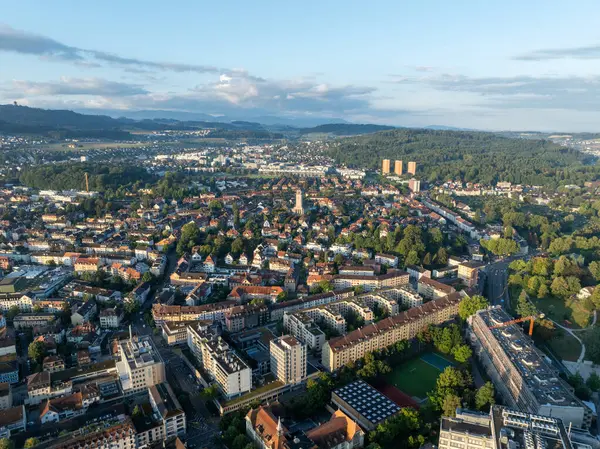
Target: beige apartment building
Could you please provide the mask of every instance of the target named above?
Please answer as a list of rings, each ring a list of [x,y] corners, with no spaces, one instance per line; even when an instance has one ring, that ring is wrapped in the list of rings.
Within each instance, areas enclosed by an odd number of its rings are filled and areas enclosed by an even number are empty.
[[[401,160],[396,160],[395,163],[394,169],[394,173],[399,176],[401,176],[403,173],[403,161]]]
[[[285,384],[297,384],[301,382],[306,378],[307,370],[307,347],[293,336],[287,335],[270,341],[270,359],[271,371],[279,380]]]
[[[389,159],[383,159],[382,164],[382,174],[388,174],[390,173],[390,169],[391,163]]]
[[[409,163],[408,161],[408,166],[407,173],[414,175],[416,174],[416,168],[417,170],[416,162],[412,161],[410,161]]]
[[[334,371],[346,364],[364,357],[367,353],[387,347],[401,340],[409,340],[415,337],[419,331],[428,325],[437,325],[452,320],[457,316],[459,303],[466,293],[462,292],[457,292],[442,298],[431,301],[375,323],[360,328],[343,336],[331,339],[323,345],[322,354],[322,364],[330,371]]]
[[[124,394],[134,394],[142,391],[146,391],[148,388],[166,381],[165,367],[161,356],[158,350],[153,343],[151,336],[133,336],[128,339],[119,341],[118,344],[119,361],[117,363],[117,369],[121,382],[123,388]]]

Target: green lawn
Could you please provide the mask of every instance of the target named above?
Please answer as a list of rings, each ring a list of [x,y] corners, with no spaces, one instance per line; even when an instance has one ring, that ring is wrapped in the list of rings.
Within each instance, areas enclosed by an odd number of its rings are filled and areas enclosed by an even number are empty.
[[[581,301],[577,299],[567,299],[566,301],[560,298],[549,296],[541,299],[537,298],[530,298],[538,309],[550,318],[560,324],[567,327],[576,328],[586,327],[591,320],[591,312],[585,309]]]
[[[551,338],[547,343],[551,350],[556,356],[558,358],[567,361],[576,362],[578,359],[581,352],[581,344],[572,336],[566,332],[562,331],[562,336]]]
[[[400,390],[411,396],[415,396],[421,398],[426,398],[428,392],[430,392],[435,386],[437,378],[440,374],[440,370],[418,358],[417,358],[404,363],[391,371],[386,380]]]

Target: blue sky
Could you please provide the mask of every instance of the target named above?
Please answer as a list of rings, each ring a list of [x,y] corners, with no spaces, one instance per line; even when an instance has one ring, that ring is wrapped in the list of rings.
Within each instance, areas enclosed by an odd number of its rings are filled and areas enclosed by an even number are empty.
[[[441,125],[485,129],[600,131],[600,31],[593,20],[600,12],[600,3],[591,1],[562,2],[554,1],[369,1],[231,1],[227,2],[130,0],[124,2],[22,1],[3,4],[0,19],[0,103],[13,102],[41,107],[98,110],[170,110],[234,116],[337,117],[352,121],[411,126]]]

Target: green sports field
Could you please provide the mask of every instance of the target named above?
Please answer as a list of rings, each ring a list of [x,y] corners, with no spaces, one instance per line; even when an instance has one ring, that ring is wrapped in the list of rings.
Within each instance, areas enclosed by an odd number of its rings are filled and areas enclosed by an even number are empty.
[[[437,378],[441,372],[438,368],[424,361],[420,357],[406,362],[396,368],[387,376],[387,382],[394,386],[403,392],[413,397],[417,397],[423,399],[427,397],[427,393],[431,391],[435,386]]]

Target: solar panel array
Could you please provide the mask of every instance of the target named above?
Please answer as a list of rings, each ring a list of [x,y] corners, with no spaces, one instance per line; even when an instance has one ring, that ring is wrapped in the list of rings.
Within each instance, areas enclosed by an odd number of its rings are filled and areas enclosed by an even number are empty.
[[[362,381],[356,381],[341,388],[334,391],[338,396],[351,407],[373,424],[380,422],[395,414],[400,410],[399,406],[368,384]]]

